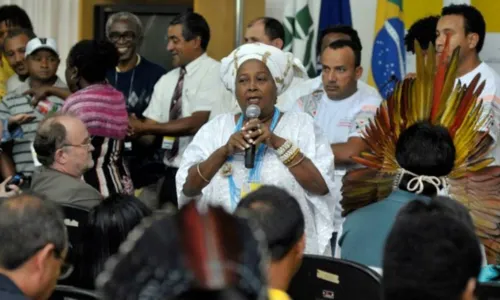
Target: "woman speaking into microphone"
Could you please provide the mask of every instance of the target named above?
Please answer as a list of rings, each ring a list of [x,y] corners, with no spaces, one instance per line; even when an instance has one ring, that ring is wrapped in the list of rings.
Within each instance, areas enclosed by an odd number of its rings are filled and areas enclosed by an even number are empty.
[[[336,201],[330,192],[333,188],[334,157],[327,141],[314,125],[313,119],[307,114],[294,112],[282,113],[275,107],[277,97],[287,89],[294,76],[305,76],[305,69],[290,53],[286,53],[275,47],[256,43],[242,45],[221,61],[221,77],[226,87],[234,93],[242,113],[219,115],[201,128],[185,151],[176,179],[179,196],[179,205],[183,205],[183,200],[199,196],[202,204],[223,205],[228,211],[234,211],[241,198],[265,184],[278,186],[286,190],[299,201],[306,220],[306,253],[317,254],[327,254],[330,250],[328,245],[333,229],[333,209]]]

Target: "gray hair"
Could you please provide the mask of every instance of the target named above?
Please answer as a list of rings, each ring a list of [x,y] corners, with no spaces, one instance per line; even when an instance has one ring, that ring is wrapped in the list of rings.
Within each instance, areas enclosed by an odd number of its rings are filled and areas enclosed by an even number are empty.
[[[111,27],[115,22],[120,21],[125,21],[130,23],[134,25],[136,29],[135,28],[135,32],[138,38],[142,38],[143,36],[143,27],[142,23],[138,17],[136,15],[129,12],[117,12],[119,13],[112,14],[108,19],[106,23],[105,29],[106,35],[109,38]]]
[[[40,250],[49,244],[53,244],[55,254],[60,257],[68,245],[68,236],[63,215],[59,207],[55,203],[30,194],[24,194],[0,201],[0,246],[0,266],[8,270],[14,270],[20,267]]]

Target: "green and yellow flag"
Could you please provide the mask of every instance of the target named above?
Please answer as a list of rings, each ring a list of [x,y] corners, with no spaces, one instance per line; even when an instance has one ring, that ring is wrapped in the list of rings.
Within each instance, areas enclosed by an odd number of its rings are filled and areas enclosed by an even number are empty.
[[[376,86],[382,96],[386,98],[393,90],[396,82],[405,77],[405,54],[406,52],[404,43],[405,29],[403,18],[403,0],[378,0],[377,7],[377,13],[375,25],[375,36],[372,55],[371,66],[368,81],[371,85]]]

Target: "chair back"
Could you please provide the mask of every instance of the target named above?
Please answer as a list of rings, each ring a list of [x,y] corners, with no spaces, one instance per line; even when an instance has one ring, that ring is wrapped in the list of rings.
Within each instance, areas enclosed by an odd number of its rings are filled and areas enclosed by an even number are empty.
[[[84,249],[83,234],[86,223],[88,219],[89,210],[81,207],[68,204],[61,204],[64,214],[64,221],[68,232],[69,246],[68,256],[67,261],[75,267],[72,274],[67,278],[59,281],[58,283],[65,285],[78,286],[78,282],[74,282],[80,277],[78,267],[78,260],[81,259]]]
[[[301,266],[299,270],[292,280],[288,293],[292,299],[297,300],[323,299],[346,300],[356,299],[371,300],[381,300],[381,276],[376,272],[367,267],[357,263],[349,261],[327,257],[311,255],[305,255]]]
[[[101,299],[98,294],[93,291],[86,290],[78,288],[72,286],[62,285],[57,285],[53,293],[49,299],[50,300],[97,300]]]
[[[479,284],[476,290],[477,298],[479,300],[500,300],[500,282],[491,282],[487,283],[483,283]]]

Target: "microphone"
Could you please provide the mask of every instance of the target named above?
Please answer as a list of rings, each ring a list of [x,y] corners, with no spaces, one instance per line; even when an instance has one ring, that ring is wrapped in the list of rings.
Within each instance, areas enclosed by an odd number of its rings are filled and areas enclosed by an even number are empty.
[[[248,169],[252,169],[254,166],[255,156],[256,150],[256,146],[252,144],[249,148],[245,149],[245,167]],[[254,104],[250,104],[246,109],[245,116],[246,114],[247,119],[251,119],[258,118],[260,115],[261,111],[259,106]]]

